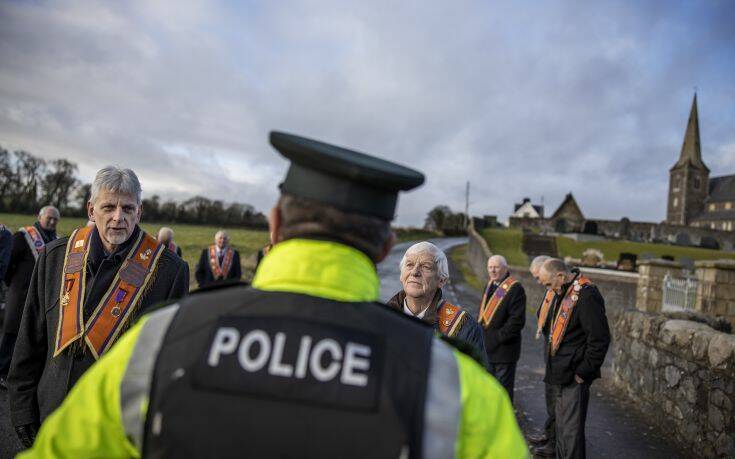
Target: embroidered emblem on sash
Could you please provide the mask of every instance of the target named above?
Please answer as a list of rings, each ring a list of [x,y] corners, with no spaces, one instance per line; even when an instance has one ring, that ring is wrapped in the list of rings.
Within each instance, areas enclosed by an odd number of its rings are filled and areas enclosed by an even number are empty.
[[[23,233],[25,239],[35,259],[37,260],[42,252],[44,252],[45,248],[45,243],[40,233],[36,227],[32,226],[28,226],[26,227],[22,227],[18,230]]]
[[[557,316],[554,320],[551,326],[551,332],[549,335],[550,355],[554,356],[558,349],[564,336],[567,327],[573,311],[579,298],[578,292],[588,285],[592,285],[591,281],[585,277],[579,276],[567,290],[561,302]]]
[[[83,311],[86,283],[86,261],[89,250],[89,240],[93,229],[85,227],[74,231],[68,242],[63,272],[60,300],[61,306],[55,344],[54,357],[82,336],[96,360],[114,343],[135,309],[156,268],[160,255],[165,248],[142,230],[108,289],[85,324],[83,320]]]
[[[508,292],[518,281],[509,276],[496,288],[489,300],[487,298],[488,292],[492,282],[488,282],[481,303],[478,321],[485,329],[489,326],[495,314],[501,305]]]
[[[461,323],[463,322],[463,318],[467,313],[459,307],[443,301],[438,310],[438,328],[440,332],[447,336],[454,337],[458,332],[461,327]]]

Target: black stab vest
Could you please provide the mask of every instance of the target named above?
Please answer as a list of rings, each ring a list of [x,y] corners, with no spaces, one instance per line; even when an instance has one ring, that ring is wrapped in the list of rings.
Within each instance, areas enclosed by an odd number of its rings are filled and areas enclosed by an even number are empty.
[[[399,457],[406,450],[411,458],[421,458],[423,420],[433,328],[378,303],[346,303],[294,293],[266,292],[250,288],[236,287],[184,299],[166,334],[155,366],[144,439],[144,457],[297,458]]]

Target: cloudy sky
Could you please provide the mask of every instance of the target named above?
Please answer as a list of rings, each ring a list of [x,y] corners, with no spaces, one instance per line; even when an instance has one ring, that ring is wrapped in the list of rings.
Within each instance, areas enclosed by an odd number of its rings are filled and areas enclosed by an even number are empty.
[[[145,193],[180,199],[197,194],[229,201],[248,202],[265,211],[274,201],[287,164],[267,143],[268,132],[274,128],[336,143],[415,167],[428,175],[425,186],[402,197],[398,210],[398,224],[421,224],[427,211],[439,203],[463,210],[465,183],[471,181],[471,213],[508,216],[514,203],[527,196],[553,211],[566,193],[572,190],[587,217],[662,220],[665,212],[668,169],[678,157],[693,92],[697,86],[704,159],[716,176],[735,172],[735,3],[728,0],[700,2],[485,2],[444,1],[362,2],[325,1],[261,2],[162,2],[143,0],[120,2],[84,2],[3,1],[0,5],[0,146],[25,149],[45,158],[67,157],[80,165],[80,178],[89,182],[98,168],[111,163],[131,167],[139,174]]]

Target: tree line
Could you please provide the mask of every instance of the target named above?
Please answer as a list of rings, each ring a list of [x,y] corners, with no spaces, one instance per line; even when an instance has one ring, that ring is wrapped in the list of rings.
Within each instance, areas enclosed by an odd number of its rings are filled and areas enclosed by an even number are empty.
[[[76,176],[79,167],[74,163],[65,159],[45,160],[23,150],[10,151],[0,146],[0,212],[33,214],[46,205],[52,205],[58,208],[63,216],[87,217],[86,204],[90,196],[91,184],[82,182]],[[228,204],[221,200],[214,200],[201,196],[196,196],[180,202],[172,200],[162,201],[159,196],[155,195],[142,201],[146,221],[150,221],[249,227],[254,228],[267,228],[266,217],[249,204],[233,202]]]

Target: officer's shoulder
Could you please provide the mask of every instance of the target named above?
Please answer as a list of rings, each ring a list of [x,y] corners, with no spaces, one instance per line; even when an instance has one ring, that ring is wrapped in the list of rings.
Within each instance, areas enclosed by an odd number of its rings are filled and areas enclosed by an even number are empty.
[[[198,288],[190,292],[187,298],[195,300],[205,299],[214,296],[225,295],[229,295],[231,294],[236,295],[242,291],[250,289],[250,283],[240,280],[233,280],[222,281]]]

